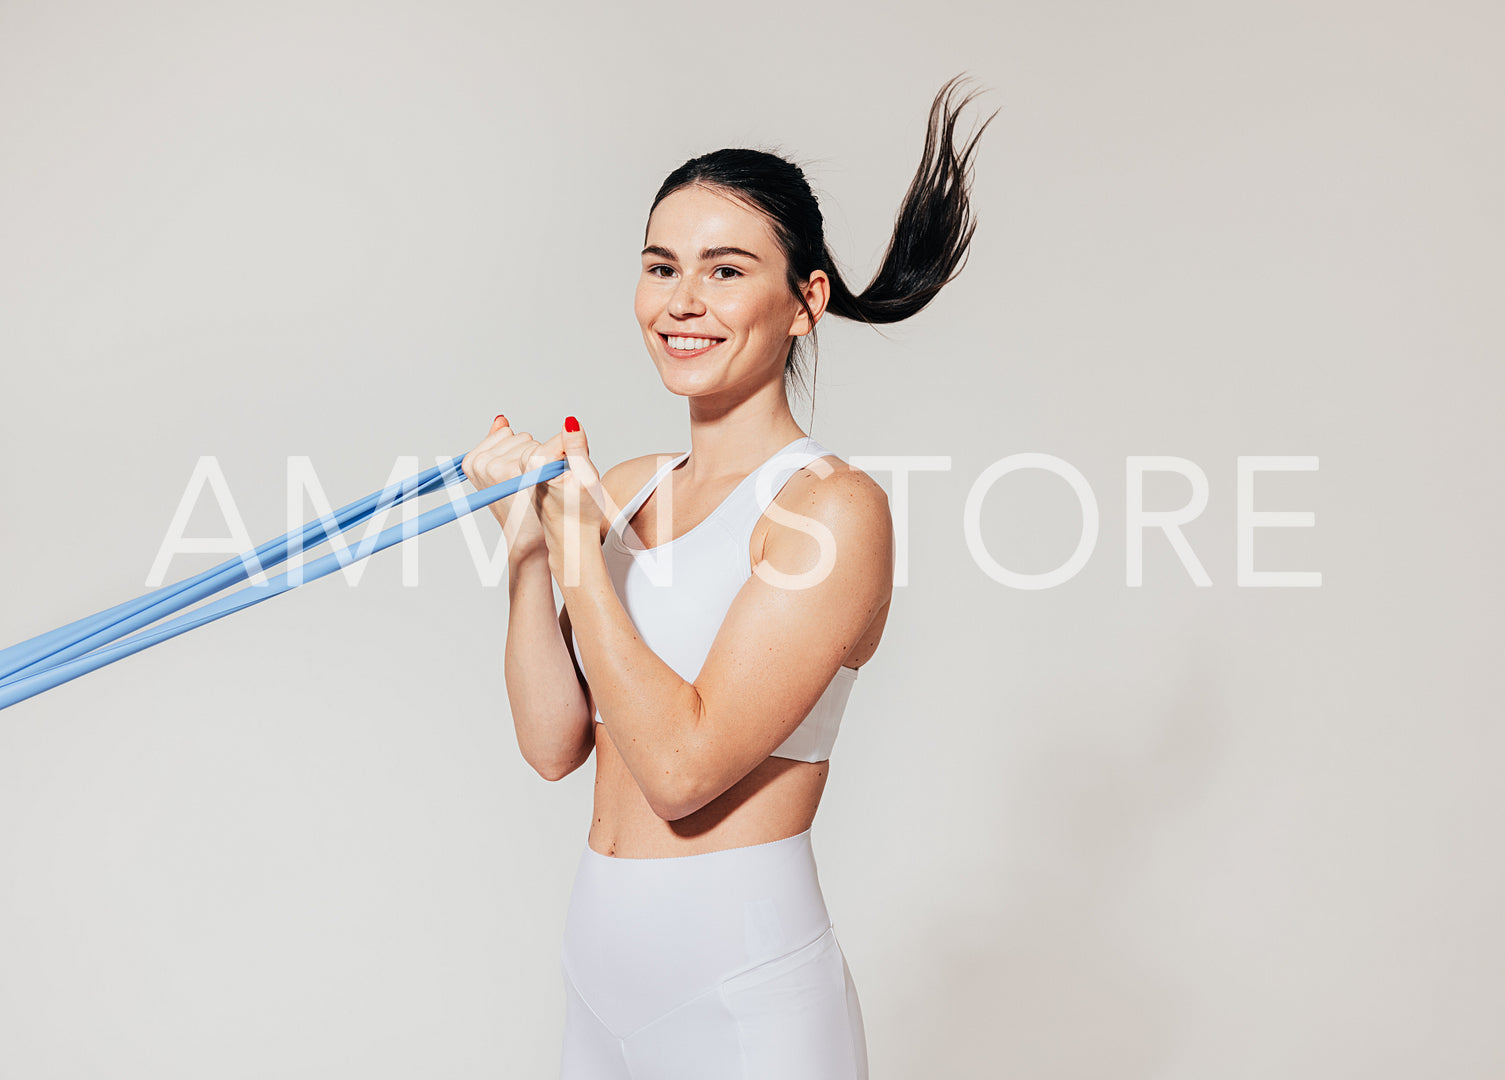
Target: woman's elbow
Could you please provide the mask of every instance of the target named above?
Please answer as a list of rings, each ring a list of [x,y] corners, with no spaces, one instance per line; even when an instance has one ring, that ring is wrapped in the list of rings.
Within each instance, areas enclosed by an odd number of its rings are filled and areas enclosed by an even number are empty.
[[[574,753],[562,756],[541,757],[537,755],[524,755],[528,763],[543,779],[553,782],[561,780],[572,773],[588,760],[594,748],[594,739],[584,741],[576,749]]]
[[[698,800],[681,798],[677,799],[659,796],[649,798],[648,802],[654,813],[661,819],[667,822],[673,822],[689,816],[706,804]]]
[[[726,786],[718,787],[712,769],[707,767],[703,751],[704,743],[696,737],[704,721],[704,704],[692,684],[687,684],[693,697],[693,720],[676,741],[674,749],[668,753],[652,784],[640,782],[639,786],[650,808],[662,820],[672,822],[687,817],[701,809],[720,795]]]
[[[676,821],[696,813],[723,793],[709,777],[687,768],[665,769],[662,779],[651,792],[644,789],[645,799],[655,814],[664,821]]]
[[[575,770],[582,762],[578,761],[572,764],[566,763],[532,763],[535,770],[543,779],[553,782],[561,780]]]

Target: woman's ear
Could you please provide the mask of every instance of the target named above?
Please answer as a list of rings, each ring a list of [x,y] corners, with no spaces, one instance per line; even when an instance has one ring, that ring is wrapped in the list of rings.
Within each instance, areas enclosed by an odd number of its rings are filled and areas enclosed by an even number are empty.
[[[790,333],[794,336],[803,336],[809,334],[822,316],[830,297],[830,280],[823,270],[815,270],[800,291],[801,295],[809,309],[809,314],[801,307],[792,323]]]

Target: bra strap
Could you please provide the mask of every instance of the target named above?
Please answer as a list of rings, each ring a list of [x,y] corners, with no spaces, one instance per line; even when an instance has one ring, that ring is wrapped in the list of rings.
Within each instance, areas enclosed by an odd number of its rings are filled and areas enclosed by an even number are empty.
[[[689,450],[672,459],[660,467],[629,501],[618,516],[612,523],[608,531],[618,533],[619,539],[633,517],[669,472],[689,457]]]
[[[739,537],[750,537],[758,519],[765,514],[781,489],[794,474],[817,459],[829,455],[831,451],[809,436],[788,447],[763,465],[750,479],[745,498],[740,499],[737,505],[729,508],[726,523]]]

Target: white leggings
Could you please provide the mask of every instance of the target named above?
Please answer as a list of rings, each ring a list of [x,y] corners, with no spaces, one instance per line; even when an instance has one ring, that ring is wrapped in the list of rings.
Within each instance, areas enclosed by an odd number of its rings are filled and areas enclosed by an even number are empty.
[[[561,953],[567,1003],[560,1080],[867,1080],[866,1044],[858,996],[823,901],[808,831],[767,843],[679,857],[623,858],[601,855],[585,844],[572,888]]]

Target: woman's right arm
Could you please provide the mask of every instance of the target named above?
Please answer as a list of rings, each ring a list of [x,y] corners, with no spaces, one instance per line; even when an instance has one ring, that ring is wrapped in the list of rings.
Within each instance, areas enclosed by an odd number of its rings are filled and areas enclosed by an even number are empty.
[[[505,651],[505,680],[519,747],[524,758],[545,779],[558,781],[586,761],[594,747],[593,714],[568,646],[568,612],[555,610],[554,588],[546,548],[541,547],[514,558],[509,554],[509,609]]]
[[[536,510],[536,488],[526,488],[490,504],[491,512],[503,529],[509,568],[509,613],[504,655],[504,676],[519,747],[524,759],[545,779],[558,780],[585,762],[594,746],[593,714],[567,643],[567,614],[554,611],[554,588],[542,526]],[[462,469],[478,490],[512,479],[538,465],[528,460],[540,450],[547,459],[562,455],[562,447],[537,443],[527,432],[513,433],[504,416],[498,415],[488,435],[463,458]]]

